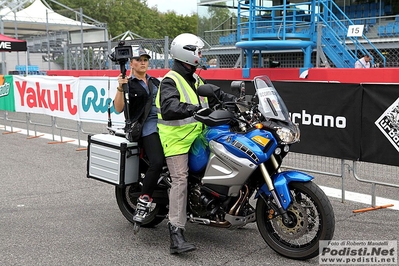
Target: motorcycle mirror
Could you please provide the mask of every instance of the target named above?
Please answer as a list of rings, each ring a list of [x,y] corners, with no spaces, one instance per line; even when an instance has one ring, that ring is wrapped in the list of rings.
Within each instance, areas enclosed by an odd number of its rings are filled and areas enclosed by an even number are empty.
[[[212,97],[217,98],[217,97],[214,91],[221,89],[217,86],[212,84],[203,84],[198,87],[197,90],[198,95],[205,97]]]
[[[241,98],[245,96],[245,82],[243,81],[232,81],[231,84],[231,88],[232,94],[238,98]]]

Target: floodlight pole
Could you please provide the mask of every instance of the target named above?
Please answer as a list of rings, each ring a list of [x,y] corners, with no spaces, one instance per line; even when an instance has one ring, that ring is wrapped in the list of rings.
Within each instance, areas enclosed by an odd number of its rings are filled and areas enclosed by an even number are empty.
[[[0,14],[0,33],[3,34],[4,34],[4,29],[3,18],[11,12],[14,12],[14,21],[16,21],[15,18],[15,14],[18,9],[19,8],[24,5],[28,2],[30,2],[30,0],[26,0],[19,2],[17,5],[12,8],[9,9],[11,10],[1,16]],[[2,72],[5,76],[6,75],[5,70],[5,54],[6,53],[2,52]],[[7,1],[3,1],[0,5],[2,7],[7,6],[5,5],[9,2]],[[28,68],[26,65],[26,73],[28,72]],[[19,65],[19,54],[18,57],[18,62],[17,62]],[[16,35],[17,34],[17,30],[15,30]],[[25,52],[28,53],[28,51]],[[28,62],[27,59],[26,61]]]
[[[5,53],[3,52],[1,52],[2,62],[2,74],[5,75],[4,71],[5,67]],[[4,34],[3,16],[0,15],[0,30],[1,34]]]
[[[84,55],[84,51],[83,34],[83,10],[81,6],[79,10],[80,12],[80,19],[81,27],[80,31],[81,35],[81,62],[82,70],[84,70],[84,59],[85,59]]]
[[[51,66],[50,53],[50,46],[49,33],[48,22],[49,24],[48,17],[48,11],[46,8],[46,28],[47,44],[47,51],[48,70],[51,70]]]

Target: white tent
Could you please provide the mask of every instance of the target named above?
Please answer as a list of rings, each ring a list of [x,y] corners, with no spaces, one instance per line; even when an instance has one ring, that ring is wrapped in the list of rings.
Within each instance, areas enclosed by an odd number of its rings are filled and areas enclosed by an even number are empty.
[[[12,11],[11,10],[9,7],[6,7],[0,10],[0,16],[4,16]]]
[[[28,47],[32,47],[29,52],[36,51],[50,57],[50,52],[54,45],[59,49],[63,49],[61,46],[64,38],[60,41],[56,33],[61,32],[63,36],[65,32],[68,32],[68,43],[72,43],[72,37],[73,35],[76,43],[80,44],[83,51],[83,42],[106,41],[108,40],[106,25],[86,16],[81,13],[77,13],[70,8],[53,0],[51,1],[75,13],[76,20],[68,18],[53,11],[44,0],[34,0],[28,7],[17,12],[13,11],[32,0],[21,0],[18,5],[13,7],[4,5],[5,1],[1,0],[0,11],[0,34],[22,38],[28,41]],[[14,69],[14,65],[19,65],[19,56],[16,56],[17,62],[13,62],[14,56],[9,59],[5,53],[1,53],[1,64],[2,74]],[[52,69],[54,64],[48,60],[48,69]],[[32,60],[31,56],[29,56],[30,60],[29,64],[39,64]],[[5,66],[5,61],[8,64]],[[36,49],[37,44],[39,48]],[[81,23],[81,17],[83,18]],[[39,63],[43,63],[41,60]]]
[[[4,34],[14,35],[16,30],[19,35],[29,35],[42,34],[47,31],[73,31],[93,29],[98,29],[97,25],[92,25],[68,18],[57,13],[47,7],[39,0],[35,0],[31,5],[26,8],[15,13],[10,11],[9,7],[6,7],[0,11],[1,18],[0,25],[3,24]]]

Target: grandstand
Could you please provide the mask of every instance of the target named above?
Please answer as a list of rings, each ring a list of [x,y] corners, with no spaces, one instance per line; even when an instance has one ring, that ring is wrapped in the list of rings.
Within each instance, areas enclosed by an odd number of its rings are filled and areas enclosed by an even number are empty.
[[[198,5],[198,34],[208,46],[203,52],[204,60],[213,68],[267,68],[271,67],[307,69],[313,67],[353,68],[355,60],[365,53],[369,53],[373,59],[373,67],[399,67],[399,50],[397,46],[399,39],[399,1],[387,0],[291,0],[289,3],[285,0],[199,0]],[[116,69],[120,67],[109,60],[107,56],[112,47],[117,45],[118,40],[99,39],[98,36],[103,36],[106,29],[97,22],[86,26],[93,33],[81,36],[81,26],[69,20],[61,25],[47,21],[36,23],[34,27],[45,29],[30,36],[23,31],[28,23],[23,21],[15,27],[14,15],[8,12],[9,19],[2,17],[5,33],[10,35],[14,32],[27,41],[29,52],[29,64],[39,66],[41,73],[45,71],[55,69],[54,61],[59,68],[74,70],[93,70]],[[153,69],[168,68],[172,62],[168,59],[168,49],[171,40],[167,37],[157,40],[143,38],[139,36],[135,36],[125,43],[133,45],[141,45],[154,53],[149,67]],[[361,34],[356,36],[348,36],[348,29],[361,30]],[[33,2],[43,10],[49,10],[43,6],[44,0],[36,0]],[[9,67],[12,63],[13,58],[7,58],[7,69],[18,71]],[[51,30],[45,30],[47,25],[51,25]],[[33,58],[39,58],[40,62],[34,61]]]
[[[321,67],[353,68],[354,63],[358,57],[365,53],[370,53],[373,59],[373,65],[377,67],[398,67],[399,52],[396,45],[399,40],[399,5],[398,1],[386,0],[338,0],[307,1],[295,0],[290,1],[276,0],[203,1],[198,4],[198,13],[200,22],[217,18],[210,17],[216,13],[209,10],[225,9],[230,11],[230,17],[219,23],[213,23],[216,27],[200,32],[201,36],[212,47],[210,51],[210,59],[216,58],[221,67],[229,67],[240,66],[244,68],[261,67],[268,67],[271,61],[280,61],[280,67],[296,67],[300,68]],[[348,28],[361,29],[361,34],[357,36],[348,36]],[[221,51],[220,56],[212,51]],[[236,47],[244,49],[237,51]]]

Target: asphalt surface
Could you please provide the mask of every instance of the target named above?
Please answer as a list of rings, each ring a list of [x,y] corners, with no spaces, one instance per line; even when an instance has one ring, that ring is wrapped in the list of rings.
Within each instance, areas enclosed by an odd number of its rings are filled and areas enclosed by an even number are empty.
[[[134,236],[133,227],[120,213],[115,199],[113,186],[86,177],[86,150],[78,151],[76,144],[69,143],[49,144],[50,140],[43,137],[29,139],[26,134],[16,133],[6,134],[11,128],[4,128],[4,124],[9,125],[8,121],[0,119],[0,265],[198,265],[319,265],[318,257],[305,261],[296,261],[282,257],[269,248],[260,235],[255,223],[234,231],[187,223],[186,239],[198,246],[196,251],[178,256],[169,254],[170,241],[166,221],[151,229],[143,228]],[[336,221],[334,240],[397,240],[399,236],[398,228],[399,211],[390,208],[354,214],[353,210],[370,207],[369,203],[361,203],[348,200],[342,203],[340,198],[329,197],[334,209]],[[315,179],[316,183],[323,186],[340,187],[340,180],[321,176]],[[346,188],[363,193],[370,192],[370,187],[348,179]],[[397,189],[383,187],[377,191],[385,197],[395,200],[399,199]],[[103,131],[105,126],[89,125],[87,131]],[[27,129],[24,124],[13,123],[15,127]],[[42,132],[51,133],[51,128],[39,128]],[[76,132],[62,132],[66,135],[76,136]]]

